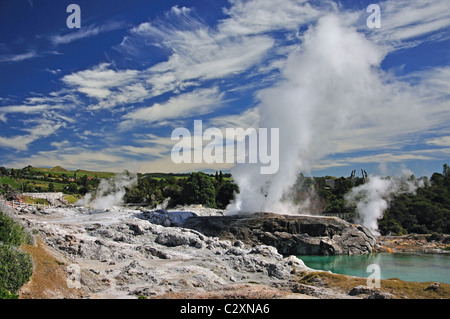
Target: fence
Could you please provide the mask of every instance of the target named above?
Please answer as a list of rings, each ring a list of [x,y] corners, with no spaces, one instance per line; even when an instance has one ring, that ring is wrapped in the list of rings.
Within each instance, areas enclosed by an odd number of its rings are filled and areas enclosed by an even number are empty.
[[[47,208],[53,207],[55,206],[50,204],[34,203],[28,203],[21,201],[11,201],[1,200],[8,206],[14,208],[23,208],[27,207],[44,208],[44,209]]]

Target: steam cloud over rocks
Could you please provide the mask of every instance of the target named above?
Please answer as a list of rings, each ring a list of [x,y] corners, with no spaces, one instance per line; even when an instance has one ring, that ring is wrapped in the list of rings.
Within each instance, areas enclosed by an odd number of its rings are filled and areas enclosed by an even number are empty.
[[[382,218],[384,212],[388,207],[389,202],[392,198],[395,195],[403,193],[415,193],[418,187],[423,187],[423,180],[412,180],[410,174],[405,174],[400,177],[383,178],[378,176],[369,176],[368,182],[352,189],[345,197],[348,202],[356,204],[356,208],[358,215],[357,221],[369,229],[374,235],[379,236],[378,227],[378,220]]]
[[[291,53],[282,72],[284,81],[275,87],[266,89],[259,92],[260,127],[280,127],[279,156],[280,162],[278,174],[270,175],[260,175],[258,164],[237,164],[231,171],[240,189],[235,202],[228,206],[229,214],[241,211],[263,211],[289,214],[308,212],[307,202],[301,206],[296,206],[286,199],[286,195],[295,182],[298,173],[309,174],[313,168],[335,152],[356,151],[366,138],[376,135],[381,144],[388,136],[387,131],[392,132],[393,122],[396,128],[404,123],[416,128],[419,120],[424,121],[411,88],[390,78],[379,66],[387,52],[383,48],[368,40],[352,26],[346,25],[346,19],[335,14],[322,17],[301,36],[302,43],[299,49]],[[375,149],[379,146],[375,143],[365,147]],[[402,128],[403,132],[407,132],[409,128]]]
[[[126,193],[126,189],[131,187],[137,184],[137,175],[126,171],[110,179],[102,179],[95,193],[89,193],[84,196],[84,198],[78,201],[77,205],[83,206],[87,206],[94,209],[99,209],[101,210],[110,209],[123,203],[123,198]]]

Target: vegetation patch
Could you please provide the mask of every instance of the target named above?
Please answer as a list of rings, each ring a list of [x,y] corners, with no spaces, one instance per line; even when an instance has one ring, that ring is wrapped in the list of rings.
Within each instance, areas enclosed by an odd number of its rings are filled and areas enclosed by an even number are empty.
[[[79,198],[73,195],[67,195],[63,198],[67,201],[67,203],[71,204],[75,204],[79,199]]]
[[[32,260],[29,254],[19,250],[19,246],[27,242],[30,242],[30,238],[22,226],[17,223],[11,218],[0,212],[0,299],[4,299],[17,298],[19,289],[30,279],[33,271],[33,265]]]
[[[31,240],[28,235],[23,226],[20,225],[11,218],[0,211],[0,243],[7,246],[19,246],[24,243]]]

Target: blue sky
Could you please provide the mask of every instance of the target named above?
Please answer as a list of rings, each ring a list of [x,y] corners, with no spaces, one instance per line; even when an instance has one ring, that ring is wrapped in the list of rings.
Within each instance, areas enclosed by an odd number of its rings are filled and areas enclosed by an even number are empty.
[[[229,170],[233,164],[201,164],[182,165],[173,163],[169,154],[175,142],[169,138],[176,127],[192,128],[194,120],[202,120],[204,127],[260,127],[261,123],[270,123],[269,115],[280,107],[271,95],[285,85],[301,90],[311,85],[308,91],[314,99],[324,93],[303,80],[310,77],[331,86],[366,75],[376,84],[362,88],[350,81],[351,88],[332,91],[328,100],[319,101],[312,116],[303,105],[309,103],[298,98],[296,112],[289,120],[306,121],[295,140],[300,140],[313,131],[304,151],[305,168],[313,175],[347,176],[354,169],[388,175],[407,168],[420,177],[440,170],[450,157],[450,1],[318,1],[288,0],[218,1],[214,0],[178,1],[119,0],[109,1],[16,0],[0,2],[0,166],[20,168],[28,165],[49,167],[60,165],[68,169],[85,169],[115,171],[126,169],[141,172],[180,172],[198,170]],[[380,4],[381,12],[381,28],[368,29],[366,7],[372,3]],[[81,28],[69,29],[65,23],[69,15],[65,9],[72,3],[79,4],[81,11]],[[337,37],[348,38],[348,47],[332,43]],[[350,111],[342,123],[334,124],[335,118],[344,111]],[[328,75],[323,66],[328,63],[337,68]],[[338,104],[331,111],[324,101],[334,101]],[[320,30],[330,30],[330,36],[320,36]],[[333,51],[323,64],[316,57],[326,56]],[[300,77],[290,75],[290,70],[296,70]],[[335,33],[336,29],[344,30],[345,34]]]

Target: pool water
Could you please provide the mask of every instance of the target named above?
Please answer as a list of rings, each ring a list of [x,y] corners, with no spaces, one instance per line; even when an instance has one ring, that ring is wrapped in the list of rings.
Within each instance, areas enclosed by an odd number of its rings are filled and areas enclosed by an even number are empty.
[[[372,273],[372,271],[367,272],[367,267],[372,264],[377,264],[380,268],[381,279],[396,278],[406,281],[424,282],[428,281],[450,283],[450,254],[435,254],[413,253],[379,253],[375,254],[361,255],[311,256],[297,256],[309,267],[318,270],[325,270],[335,273],[368,278]]]

